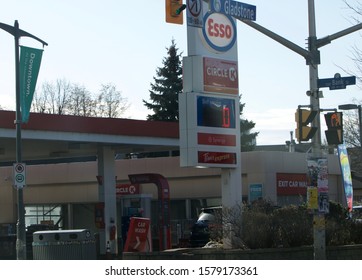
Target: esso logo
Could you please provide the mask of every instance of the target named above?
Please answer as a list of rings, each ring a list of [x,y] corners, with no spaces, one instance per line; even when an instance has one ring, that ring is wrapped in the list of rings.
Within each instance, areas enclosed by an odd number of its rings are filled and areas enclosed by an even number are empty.
[[[204,18],[204,24],[202,32],[205,40],[209,47],[218,52],[226,52],[232,48],[236,40],[236,26],[234,21],[231,17],[224,14],[218,13],[207,13]]]

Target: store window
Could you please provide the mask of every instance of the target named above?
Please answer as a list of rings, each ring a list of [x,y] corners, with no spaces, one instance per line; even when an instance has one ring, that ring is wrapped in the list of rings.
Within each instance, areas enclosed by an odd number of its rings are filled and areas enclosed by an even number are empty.
[[[37,225],[41,224],[44,225],[57,226],[60,228],[64,227],[63,226],[62,215],[62,209],[61,205],[34,205],[30,206],[25,206],[25,221],[26,227],[30,226],[31,225]]]

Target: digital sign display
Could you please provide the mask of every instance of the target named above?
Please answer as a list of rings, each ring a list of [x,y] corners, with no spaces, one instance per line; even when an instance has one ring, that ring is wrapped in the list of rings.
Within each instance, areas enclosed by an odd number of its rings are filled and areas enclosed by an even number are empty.
[[[235,103],[235,99],[224,98],[205,96],[197,96],[197,125],[200,126],[212,127],[225,128],[236,128],[235,112],[236,113]]]

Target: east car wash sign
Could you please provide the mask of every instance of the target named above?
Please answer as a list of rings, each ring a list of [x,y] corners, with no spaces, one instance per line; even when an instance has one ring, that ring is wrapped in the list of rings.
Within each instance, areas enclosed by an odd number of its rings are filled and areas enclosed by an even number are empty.
[[[277,173],[276,176],[277,195],[306,195],[307,193],[307,188],[308,184],[307,175],[305,174],[282,173],[281,173]]]

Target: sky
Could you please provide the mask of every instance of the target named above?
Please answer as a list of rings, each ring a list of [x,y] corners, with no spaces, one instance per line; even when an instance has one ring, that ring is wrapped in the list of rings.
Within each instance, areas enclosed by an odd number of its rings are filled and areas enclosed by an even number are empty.
[[[142,99],[149,101],[149,89],[158,68],[163,66],[162,61],[167,55],[166,48],[170,46],[173,39],[183,56],[187,56],[187,41],[186,24],[181,25],[165,23],[165,0],[141,0],[135,1],[113,0],[5,0],[0,0],[0,22],[11,25],[18,19],[20,28],[38,37],[48,43],[44,50],[37,86],[45,82],[54,82],[58,79],[64,79],[82,86],[97,94],[102,84],[113,83],[131,106],[123,117],[138,119],[146,119],[147,114],[151,113],[143,104]],[[309,87],[309,72],[304,58],[241,22],[237,22],[239,89],[244,104],[243,117],[256,123],[254,131],[260,132],[257,138],[257,145],[284,144],[290,137],[290,131],[294,131],[296,126],[294,114],[298,106],[309,104],[309,97],[305,94]],[[246,0],[242,2],[256,6],[256,23],[278,34],[302,47],[307,47],[306,42],[308,35],[308,0]],[[343,69],[357,73],[352,59],[354,46],[362,46],[362,32],[355,32],[340,38],[321,48],[321,63],[319,67],[319,78],[332,78],[337,72],[344,76],[350,76]],[[347,8],[343,0],[315,0],[317,39],[333,34],[355,24],[351,18],[355,14]],[[0,29],[0,104],[4,109],[15,110],[14,41],[13,36]],[[350,86],[343,90],[322,89],[324,97],[320,101],[320,108],[336,108],[341,104],[351,103],[362,100],[361,89],[357,86]],[[33,39],[22,38],[20,44],[41,49],[41,44]],[[321,124],[325,119],[321,114]],[[357,0],[349,0],[353,4]]]

